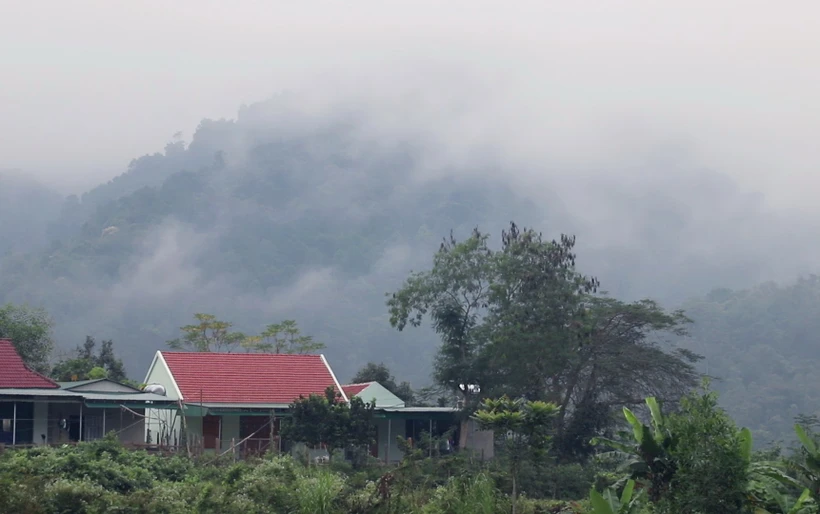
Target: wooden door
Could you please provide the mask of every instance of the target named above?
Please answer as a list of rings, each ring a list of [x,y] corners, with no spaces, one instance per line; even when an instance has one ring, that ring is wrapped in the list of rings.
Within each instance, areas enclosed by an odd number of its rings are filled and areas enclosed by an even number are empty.
[[[243,453],[250,455],[260,454],[269,448],[270,442],[270,426],[268,425],[270,418],[266,416],[240,416],[240,431],[239,438],[243,443]]]
[[[203,446],[206,449],[215,449],[219,448],[221,417],[212,415],[208,415],[203,418],[202,426]]]

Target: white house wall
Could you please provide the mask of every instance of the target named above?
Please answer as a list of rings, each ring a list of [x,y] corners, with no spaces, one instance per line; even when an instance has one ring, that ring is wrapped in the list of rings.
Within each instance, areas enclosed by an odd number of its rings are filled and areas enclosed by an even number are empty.
[[[145,432],[150,431],[152,443],[157,443],[157,437],[165,431],[169,431],[170,435],[172,445],[175,437],[178,439],[181,432],[181,423],[180,416],[175,414],[173,410],[165,409],[148,409],[146,412],[147,417],[145,425]],[[145,384],[160,384],[166,389],[166,397],[172,400],[180,400],[176,385],[168,368],[158,351],[158,353],[145,380]]]

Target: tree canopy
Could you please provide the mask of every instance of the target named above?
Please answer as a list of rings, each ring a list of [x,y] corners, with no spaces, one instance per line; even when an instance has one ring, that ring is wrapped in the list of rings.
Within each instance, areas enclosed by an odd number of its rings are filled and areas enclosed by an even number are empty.
[[[332,387],[328,387],[323,395],[312,394],[307,397],[302,396],[289,406],[290,417],[283,427],[283,436],[297,442],[302,442],[314,447],[324,444],[332,458],[336,450],[351,447],[362,447],[373,443],[376,436],[376,430],[373,418],[375,404],[363,402],[359,397],[351,398],[349,405],[341,401],[341,394]]]
[[[122,360],[115,356],[113,348],[113,341],[109,340],[102,341],[98,351],[95,355],[96,342],[93,337],[87,336],[84,344],[76,348],[73,354],[55,364],[51,372],[51,378],[60,381],[69,381],[90,379],[105,378],[120,382],[126,382],[127,378]]]
[[[0,306],[0,338],[6,338],[11,340],[22,359],[31,368],[42,373],[49,373],[49,358],[54,344],[52,338],[52,324],[51,319],[45,310],[22,305],[9,304]]]
[[[215,315],[198,313],[193,316],[198,323],[184,326],[180,329],[183,333],[182,337],[167,342],[170,348],[178,350],[185,349],[201,352],[230,352],[240,350],[248,352],[269,353],[303,354],[315,352],[326,347],[323,343],[315,341],[312,336],[302,335],[295,320],[286,320],[280,323],[268,325],[261,334],[252,336],[233,330],[233,323],[219,320]]]
[[[627,304],[597,293],[599,282],[575,270],[574,237],[564,236],[550,242],[531,229],[520,229],[514,222],[501,234],[501,249],[493,250],[488,243],[489,236],[476,229],[468,239],[459,242],[452,235],[442,243],[430,270],[411,274],[401,289],[388,297],[391,325],[402,331],[407,325],[419,326],[426,316],[442,340],[434,366],[434,378],[439,384],[461,394],[466,410],[474,409],[482,398],[506,395],[555,403],[560,408],[556,417],[555,450],[563,455],[581,457],[591,452],[587,441],[611,425],[613,409],[642,403],[644,395],[653,394],[675,401],[696,385],[699,376],[693,365],[699,357],[690,351],[672,348],[662,335],[681,336],[689,322],[682,312],[667,312],[650,299]]]

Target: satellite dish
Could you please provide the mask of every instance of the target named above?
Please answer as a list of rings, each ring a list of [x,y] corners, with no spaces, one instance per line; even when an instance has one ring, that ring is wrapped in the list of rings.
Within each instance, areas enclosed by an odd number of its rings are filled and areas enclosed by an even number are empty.
[[[152,384],[146,386],[142,391],[155,394],[162,396],[166,396],[166,391],[165,387],[159,384]]]

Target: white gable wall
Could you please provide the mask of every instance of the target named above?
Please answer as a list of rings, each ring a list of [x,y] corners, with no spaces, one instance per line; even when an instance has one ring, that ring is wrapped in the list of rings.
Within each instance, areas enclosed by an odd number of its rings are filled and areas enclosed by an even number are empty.
[[[145,424],[146,434],[150,430],[152,443],[156,444],[159,436],[164,433],[169,433],[172,445],[174,440],[179,438],[181,426],[180,416],[174,410],[160,409],[146,409],[147,420]],[[146,376],[144,383],[148,385],[157,384],[164,386],[166,391],[166,397],[172,400],[181,400],[181,394],[161,353],[158,350]]]

